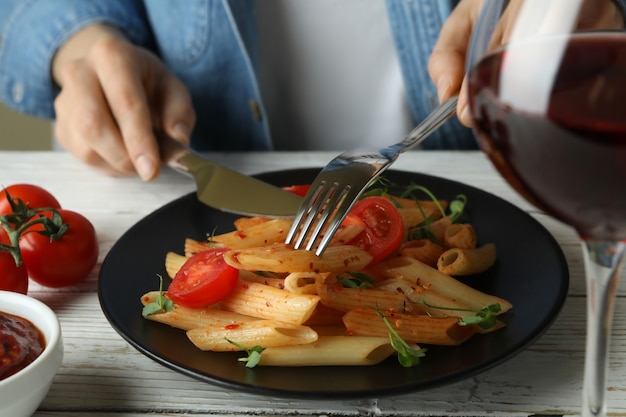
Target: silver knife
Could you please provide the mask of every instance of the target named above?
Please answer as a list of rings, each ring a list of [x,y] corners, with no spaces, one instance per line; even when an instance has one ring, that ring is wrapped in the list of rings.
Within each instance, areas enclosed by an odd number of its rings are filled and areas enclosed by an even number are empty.
[[[302,198],[292,193],[275,186],[220,165],[203,156],[177,141],[157,131],[156,135],[159,142],[162,161],[177,171],[188,175],[194,178],[197,186],[197,194],[199,201],[212,207],[224,211],[249,216],[282,217],[293,217],[298,209]]]

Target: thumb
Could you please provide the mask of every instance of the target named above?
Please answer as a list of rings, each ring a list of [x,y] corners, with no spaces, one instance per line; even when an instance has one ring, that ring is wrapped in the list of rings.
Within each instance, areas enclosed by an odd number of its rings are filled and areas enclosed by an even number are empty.
[[[467,127],[472,127],[473,124],[470,110],[469,105],[468,81],[467,77],[465,77],[462,84],[458,100],[457,109],[457,117],[460,122]]]

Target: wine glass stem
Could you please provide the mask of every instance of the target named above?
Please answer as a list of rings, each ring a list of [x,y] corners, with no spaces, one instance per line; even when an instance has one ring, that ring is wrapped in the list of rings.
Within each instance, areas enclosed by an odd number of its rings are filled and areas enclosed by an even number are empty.
[[[616,290],[626,246],[623,242],[612,242],[587,240],[583,243],[583,250],[585,257],[585,264],[587,288],[587,330],[582,417],[589,417],[594,416],[601,417],[606,416],[607,409],[606,400],[606,390],[608,363],[608,352]]]

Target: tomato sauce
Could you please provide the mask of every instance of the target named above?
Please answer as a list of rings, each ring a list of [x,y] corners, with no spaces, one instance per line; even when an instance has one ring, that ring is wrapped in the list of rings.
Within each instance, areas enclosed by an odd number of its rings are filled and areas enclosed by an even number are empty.
[[[8,377],[16,373],[31,363],[43,352],[45,345],[45,338],[42,332],[32,323],[27,319],[14,315],[0,311],[0,380]]]

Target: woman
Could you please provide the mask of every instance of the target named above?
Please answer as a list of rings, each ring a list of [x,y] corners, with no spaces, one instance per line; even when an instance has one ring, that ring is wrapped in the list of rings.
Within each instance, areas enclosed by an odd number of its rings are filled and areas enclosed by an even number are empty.
[[[139,174],[145,181],[156,177],[160,163],[153,130],[160,129],[176,139],[201,150],[348,149],[357,145],[394,143],[444,99],[459,91],[463,77],[467,42],[482,0],[317,0],[313,2],[234,0],[89,0],[30,1],[6,0],[0,3],[0,25],[3,37],[0,47],[0,98],[11,108],[42,117],[56,117],[55,136],[66,149],[85,162],[112,175]],[[471,149],[477,147],[470,131],[454,118],[424,143],[426,149]],[[623,23],[616,3],[607,1],[607,14]],[[466,98],[461,97],[457,114],[468,125]],[[348,89],[346,84],[366,70],[371,74]],[[312,56],[318,57],[307,65],[297,64]],[[328,90],[327,96],[314,94],[323,89]],[[307,26],[306,22],[317,19],[317,24]],[[323,38],[327,31],[336,35]],[[352,40],[340,42],[344,35]],[[349,95],[340,105],[336,101]]]

